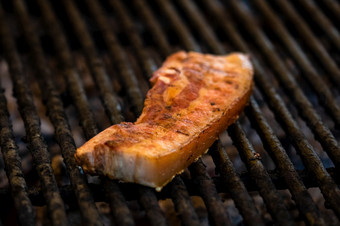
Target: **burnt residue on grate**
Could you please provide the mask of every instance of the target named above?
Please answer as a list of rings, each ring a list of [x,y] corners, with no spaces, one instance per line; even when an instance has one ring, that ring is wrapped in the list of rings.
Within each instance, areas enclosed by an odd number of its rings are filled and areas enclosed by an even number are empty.
[[[268,24],[272,30],[276,32],[278,38],[281,39],[289,51],[304,71],[302,75],[306,76],[306,80],[311,83],[311,85],[314,90],[318,95],[320,104],[324,104],[328,111],[332,116],[336,124],[339,125],[340,115],[340,110],[331,92],[322,78],[319,76],[317,71],[308,59],[307,55],[303,51],[298,44],[290,34],[276,15],[272,11],[266,2],[260,1],[254,1],[264,17],[272,23],[268,23]]]
[[[75,146],[65,113],[62,102],[51,79],[52,75],[45,58],[37,36],[32,26],[23,2],[19,0],[14,2],[15,10],[28,45],[30,47],[32,63],[36,70],[36,76],[39,83],[41,94],[42,92],[43,101],[46,105],[47,110],[47,114],[50,118],[55,128],[55,135],[61,149],[75,192],[78,198],[78,202],[83,216],[86,221],[95,224],[100,224],[99,214],[98,214],[92,198],[86,185],[86,183],[75,162],[74,156]],[[58,206],[51,208],[51,213],[58,210],[58,208],[63,210],[64,208],[61,198],[57,198],[60,194],[56,192],[56,183],[49,182],[46,184],[54,184],[55,188],[51,187],[45,188],[47,193],[54,192],[57,194],[46,198],[47,202],[61,202]],[[64,211],[57,216],[52,215],[51,220],[53,224],[67,224],[66,215]],[[52,174],[49,157],[46,155],[36,161],[36,166],[41,167],[48,166],[50,170],[50,174]],[[37,132],[33,133],[29,130],[27,136],[32,136],[33,141],[43,137],[39,134],[41,129],[36,128]],[[25,100],[22,104],[33,104],[33,100]],[[36,151],[45,150],[40,147],[35,147],[32,156]],[[43,179],[47,176],[41,178]]]
[[[25,125],[27,139],[40,180],[40,186],[31,186],[26,176],[21,172],[17,147],[14,139],[15,133],[11,128],[11,109],[6,106],[6,96],[0,95],[1,148],[12,193],[5,188],[0,188],[0,198],[12,195],[19,221],[28,225],[34,224],[33,214],[24,221],[25,216],[39,210],[35,206],[46,205],[50,223],[61,224],[80,222],[97,225],[113,222],[118,225],[131,225],[143,223],[154,225],[165,225],[177,222],[187,225],[211,224],[216,225],[236,224],[257,225],[272,224],[287,225],[302,221],[308,224],[324,225],[339,222],[335,218],[340,216],[338,180],[340,160],[339,133],[337,128],[340,124],[339,97],[338,88],[340,83],[339,56],[331,48],[339,49],[339,34],[337,24],[339,3],[332,1],[310,1],[300,0],[293,3],[280,0],[270,2],[256,1],[189,0],[125,1],[72,1],[50,2],[41,0],[31,1],[16,0],[11,3],[4,1],[5,13],[0,12],[2,26],[0,36],[3,48],[0,52],[8,66],[20,112]],[[152,189],[137,185],[120,183],[101,177],[86,177],[74,161],[73,155],[76,148],[74,140],[87,140],[96,135],[103,119],[94,117],[99,111],[112,124],[121,122],[125,118],[134,120],[142,110],[145,91],[151,74],[169,54],[180,49],[222,54],[232,51],[242,51],[251,54],[255,72],[255,88],[249,104],[239,121],[228,129],[230,140],[226,132],[209,150],[212,160],[204,158],[191,165],[183,175],[178,176],[158,194]],[[41,100],[53,125],[56,141],[64,158],[65,170],[69,176],[71,184],[57,183],[54,177],[49,154],[50,150],[44,141],[38,112],[31,94],[33,81],[25,81],[26,72],[39,86]],[[88,74],[84,74],[79,67],[79,55],[83,55],[85,67],[89,69]],[[323,193],[318,197],[311,197],[310,187],[317,187]],[[286,189],[292,198],[283,196],[282,189]],[[304,20],[311,14],[315,15],[315,20]],[[330,210],[326,210],[317,199],[325,203]],[[266,163],[266,158],[272,159],[272,164]],[[89,91],[89,83],[96,91]],[[6,19],[14,28],[7,26]],[[319,36],[317,29],[324,32]],[[293,165],[301,160],[300,166]],[[70,99],[65,103],[65,95]],[[97,108],[90,103],[102,106]],[[62,74],[54,73],[55,69]],[[78,122],[80,127],[73,126]]]
[[[28,196],[27,187],[22,170],[21,165],[21,160],[18,154],[18,148],[15,141],[12,128],[12,124],[10,120],[8,111],[6,98],[4,94],[4,91],[1,87],[0,98],[0,141],[1,149],[11,190],[11,194],[14,200],[15,207],[18,211],[18,215],[19,221],[22,225],[34,225],[34,219],[35,213],[31,201]],[[3,19],[0,15],[0,19]],[[0,11],[1,16],[2,14]]]
[[[46,198],[51,219],[56,224],[66,224],[67,220],[63,201],[60,196],[56,182],[53,173],[45,142],[41,133],[40,122],[39,118],[34,106],[31,94],[27,86],[27,82],[24,76],[23,68],[18,54],[16,51],[14,43],[10,33],[9,34],[9,29],[6,29],[7,24],[3,23],[2,28],[3,49],[5,50],[12,78],[14,89],[14,94],[17,99],[20,113],[25,123],[26,135],[29,144],[28,148],[31,152],[43,189],[45,199]],[[23,5],[19,1],[15,1],[20,11],[23,9]]]
[[[75,106],[77,110],[78,116],[85,135],[88,140],[97,133],[96,124],[91,110],[89,104],[88,99],[85,93],[84,86],[81,80],[78,72],[74,65],[74,61],[69,47],[65,36],[61,28],[60,24],[57,20],[55,15],[49,2],[39,0],[37,2],[40,8],[42,14],[43,22],[44,27],[49,36],[52,40],[57,57],[69,90],[70,95]]]
[[[219,166],[218,170],[221,175],[221,180],[223,180],[223,184],[230,194],[234,201],[236,206],[239,210],[243,217],[244,221],[247,225],[264,225],[263,221],[260,216],[251,197],[250,196],[247,191],[244,184],[241,181],[237,174],[235,169],[232,164],[232,163],[220,141],[218,141],[212,146],[209,152],[214,160],[215,164]]]
[[[287,17],[290,20],[294,23],[296,27],[296,31],[300,34],[302,39],[307,43],[309,48],[313,51],[323,65],[323,69],[329,73],[330,78],[336,85],[338,88],[340,85],[340,72],[339,67],[336,63],[328,53],[328,52],[318,39],[315,36],[304,20],[302,19],[289,2],[278,0],[279,1],[274,1],[280,8]],[[327,29],[331,30],[336,28],[327,26]]]
[[[47,30],[52,23],[54,28],[49,30],[49,34],[53,39],[56,49],[63,50],[59,57],[60,63],[63,67],[65,71],[65,79],[68,83],[69,92],[75,103],[78,113],[80,116],[80,123],[87,139],[89,139],[97,134],[98,129],[93,119],[94,118],[90,109],[87,103],[87,99],[82,85],[79,81],[79,77],[75,68],[72,63],[71,54],[62,31],[55,17],[50,5],[44,1],[39,1],[46,23]],[[125,200],[121,193],[117,184],[106,179],[103,179],[103,185],[114,217],[118,225],[133,225],[132,217],[129,210],[126,205]]]
[[[252,96],[249,107],[247,107],[246,112],[247,116],[251,119],[252,126],[256,128],[267,150],[274,160],[280,172],[292,194],[294,199],[301,210],[301,212],[309,223],[315,223],[320,225],[324,224],[324,222],[317,207],[313,202],[312,197],[308,193],[306,189],[299,176],[295,170],[293,165],[290,161],[288,156],[281,145],[278,139],[275,135],[270,127],[261,113],[258,105]]]

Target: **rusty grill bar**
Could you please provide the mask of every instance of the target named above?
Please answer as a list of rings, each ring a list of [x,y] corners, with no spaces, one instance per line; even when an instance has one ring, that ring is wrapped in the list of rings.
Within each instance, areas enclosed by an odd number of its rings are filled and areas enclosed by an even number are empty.
[[[0,188],[1,208],[0,223],[6,225],[16,222],[26,226],[36,224],[39,206],[44,206],[48,217],[43,219],[53,225],[79,224],[100,225],[109,222],[119,225],[149,224],[156,225],[182,224],[187,225],[230,225],[242,223],[249,225],[263,225],[267,224],[292,225],[299,221],[309,224],[326,225],[330,220],[325,218],[324,207],[314,201],[309,188],[318,188],[334,222],[339,223],[340,211],[339,169],[340,163],[339,128],[340,124],[339,91],[340,84],[339,55],[336,50],[340,47],[338,20],[339,3],[331,0],[317,1],[300,0],[293,3],[282,0],[268,2],[257,0],[249,1],[191,0],[123,1],[109,0],[100,2],[95,0],[75,1],[15,0],[11,3],[4,1],[0,7],[0,60],[5,67],[0,67],[0,145],[9,186]],[[124,184],[104,178],[86,176],[76,164],[73,156],[77,144],[88,140],[110,124],[119,123],[124,119],[134,121],[141,111],[146,92],[149,87],[147,79],[168,55],[180,49],[219,54],[235,51],[251,53],[255,69],[255,84],[254,93],[245,112],[210,149],[207,157],[194,163],[182,175],[178,176],[159,193],[140,185]],[[51,161],[53,144],[58,144],[69,183],[61,183]],[[21,160],[31,155],[37,182],[33,182],[22,167]],[[49,141],[42,127],[46,124],[54,128],[55,141]],[[168,200],[177,216],[170,219],[162,200]],[[270,218],[265,217],[255,200],[257,196],[263,200]],[[8,84],[12,84],[16,104],[9,102]],[[22,154],[22,142],[17,138],[24,135],[29,153]],[[24,123],[25,133],[19,133],[15,126],[16,120]],[[238,210],[235,215],[226,207],[228,200],[233,200],[232,206]],[[288,199],[300,214],[295,217],[287,204]],[[46,110],[48,121],[42,119],[39,101]],[[204,210],[203,217],[195,197],[200,197]],[[103,213],[100,202],[109,209],[109,213]],[[20,117],[16,117],[12,106],[17,106]],[[271,159],[275,170],[266,162],[265,158]],[[236,147],[238,155],[233,154],[231,143]],[[12,217],[6,206],[10,206],[15,213]],[[292,198],[284,197],[282,191],[288,192]],[[74,217],[74,212],[80,213],[81,219]],[[244,164],[246,172],[239,171]],[[5,72],[11,77],[6,80]],[[255,152],[261,152],[262,159]],[[215,166],[216,173],[210,172]]]

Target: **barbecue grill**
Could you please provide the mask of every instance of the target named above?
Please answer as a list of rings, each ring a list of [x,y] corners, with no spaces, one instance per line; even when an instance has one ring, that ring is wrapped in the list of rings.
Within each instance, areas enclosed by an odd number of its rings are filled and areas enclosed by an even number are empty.
[[[56,225],[78,224],[91,225],[263,225],[267,224],[288,225],[317,225],[338,224],[340,215],[340,193],[339,186],[340,149],[339,142],[340,110],[339,106],[340,68],[340,4],[334,0],[263,1],[177,0],[120,1],[116,0],[97,1],[93,0],[33,1],[0,1],[0,86],[0,143],[1,147],[0,168],[0,225],[33,225],[37,224]],[[239,51],[250,53],[255,69],[255,87],[249,104],[237,122],[228,128],[203,157],[178,176],[160,192],[139,185],[123,183],[100,177],[85,175],[74,159],[75,148],[108,126],[123,121],[134,121],[141,112],[145,95],[149,87],[148,79],[166,57],[177,50],[196,51],[217,54]]]

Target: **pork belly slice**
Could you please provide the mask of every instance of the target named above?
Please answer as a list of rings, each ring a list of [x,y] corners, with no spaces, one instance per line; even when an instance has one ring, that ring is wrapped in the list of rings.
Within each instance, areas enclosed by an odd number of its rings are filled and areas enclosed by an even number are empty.
[[[106,129],[77,149],[75,157],[86,173],[103,175],[126,182],[132,182],[156,188],[159,192],[175,175],[180,173],[207,151],[212,144],[225,129],[237,119],[250,97],[253,81],[253,70],[247,55],[236,53],[224,56],[217,56],[192,52],[185,52],[181,51],[169,56],[161,67],[155,72],[150,80],[153,86],[148,92],[143,111],[141,115],[135,123],[124,122],[110,127]]]

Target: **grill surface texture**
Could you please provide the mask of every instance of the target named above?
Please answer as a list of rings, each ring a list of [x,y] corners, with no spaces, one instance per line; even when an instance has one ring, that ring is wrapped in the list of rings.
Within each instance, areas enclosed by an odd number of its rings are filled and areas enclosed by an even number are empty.
[[[340,3],[335,0],[262,1],[258,0],[144,0],[102,0],[67,0],[59,1],[31,0],[0,1],[0,225],[271,225],[338,225],[340,217],[340,144],[340,38]],[[148,79],[166,57],[179,50],[218,54],[240,51],[250,55],[255,69],[255,85],[250,102],[239,119],[224,132],[204,156],[179,175],[160,192],[135,184],[122,183],[102,177],[86,175],[73,159],[76,148],[108,126],[125,121],[135,121],[143,109],[144,98],[150,86]]]

